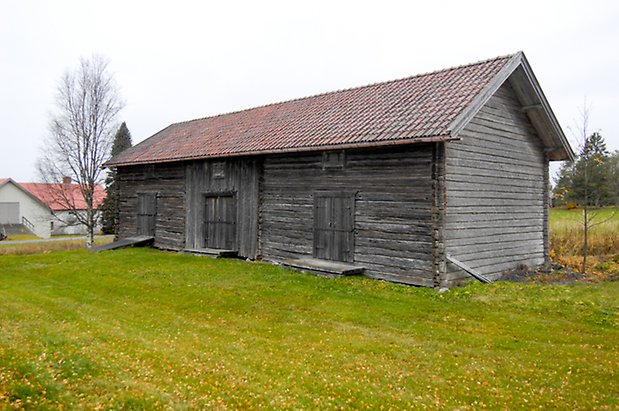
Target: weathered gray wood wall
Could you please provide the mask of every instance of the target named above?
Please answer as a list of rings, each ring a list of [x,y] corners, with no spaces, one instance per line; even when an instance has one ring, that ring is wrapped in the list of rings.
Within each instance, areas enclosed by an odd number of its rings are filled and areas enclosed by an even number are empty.
[[[261,239],[262,253],[265,258],[274,260],[313,255],[313,221],[314,193],[323,190],[355,192],[354,218],[355,232],[353,261],[366,268],[366,274],[372,277],[393,281],[426,286],[433,286],[432,246],[432,144],[418,144],[413,146],[385,149],[346,151],[345,169],[323,169],[323,156],[319,153],[273,156],[264,159],[261,206]]]
[[[521,106],[510,85],[506,82],[461,133],[462,141],[446,142],[446,195],[447,203],[445,232],[447,253],[487,276],[494,279],[503,271],[521,263],[532,266],[544,263],[547,220],[548,162],[541,142]],[[448,263],[447,284],[469,276]]]
[[[186,242],[186,249],[199,249],[202,245],[204,209],[204,195],[212,193],[233,193],[237,207],[236,226],[236,239],[239,256],[254,258],[258,256],[258,197],[260,166],[260,161],[254,158],[239,158],[216,161],[197,161],[186,163],[186,178],[187,207],[183,214],[187,219]]]
[[[129,237],[138,234],[137,218],[138,214],[138,193],[156,193],[155,246],[164,249],[180,250],[184,248],[185,238],[185,166],[179,163],[167,163],[154,165],[123,167],[118,167],[118,182],[120,190],[120,208],[118,230],[118,237]]]
[[[315,201],[316,193],[337,192],[354,196],[354,227],[353,256],[346,255],[346,259],[365,267],[367,276],[392,281],[425,286],[451,285],[470,276],[444,260],[447,253],[492,279],[520,262],[532,266],[544,263],[548,256],[548,161],[542,144],[510,85],[505,83],[460,134],[462,141],[345,151],[344,168],[337,168],[338,156],[325,156],[320,152],[124,167],[118,167],[121,202],[119,236],[124,237],[137,234],[138,193],[156,193],[155,247],[178,250],[199,248],[203,245],[204,195],[211,193],[234,193],[237,210],[236,223],[238,253],[244,257],[278,260],[314,255]]]

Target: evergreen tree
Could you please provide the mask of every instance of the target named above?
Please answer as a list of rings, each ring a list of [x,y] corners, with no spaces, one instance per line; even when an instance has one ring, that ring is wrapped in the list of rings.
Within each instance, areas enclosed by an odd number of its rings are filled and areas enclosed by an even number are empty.
[[[615,178],[616,173],[613,169],[614,160],[608,151],[604,140],[601,134],[597,132],[586,138],[578,157],[575,162],[565,161],[561,168],[556,183],[554,194],[557,204],[573,203],[582,206],[598,207],[615,204],[617,199]]]
[[[609,153],[603,138],[597,131],[587,138],[581,150],[579,158],[575,165],[572,177],[572,188],[571,196],[572,200],[580,205],[585,205],[595,207],[613,204],[609,165]]]
[[[115,170],[110,170],[105,181],[106,185],[106,197],[101,207],[102,228],[103,234],[115,234],[118,220],[120,197],[118,184],[116,180],[117,174]],[[125,122],[123,122],[115,135],[111,151],[112,157],[132,146],[132,142],[131,135],[127,127]]]

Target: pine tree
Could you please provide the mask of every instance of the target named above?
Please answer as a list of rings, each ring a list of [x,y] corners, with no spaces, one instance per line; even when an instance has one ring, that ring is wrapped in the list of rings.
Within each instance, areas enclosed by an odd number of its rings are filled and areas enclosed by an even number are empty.
[[[106,197],[101,207],[102,223],[102,230],[104,234],[115,234],[118,220],[119,207],[120,197],[118,184],[116,180],[117,174],[115,170],[110,170],[106,179]],[[125,122],[123,122],[116,133],[112,147],[111,152],[112,157],[132,146],[132,140],[131,135],[127,127]]]
[[[571,196],[573,201],[583,206],[599,207],[612,204],[614,201],[612,194],[610,169],[609,168],[609,153],[603,138],[600,133],[595,132],[586,139],[574,168],[571,185],[572,185]]]
[[[565,161],[559,171],[554,190],[556,204],[566,204],[571,203],[583,206],[600,207],[610,205],[614,205],[617,200],[615,173],[613,169],[614,160],[608,151],[604,140],[601,134],[596,132],[586,138],[578,157],[575,162]]]

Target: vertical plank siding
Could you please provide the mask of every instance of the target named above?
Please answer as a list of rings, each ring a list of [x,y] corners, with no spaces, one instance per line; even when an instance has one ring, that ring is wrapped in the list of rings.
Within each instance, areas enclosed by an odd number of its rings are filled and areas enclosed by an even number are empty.
[[[155,236],[156,216],[157,193],[150,192],[148,193],[138,193],[137,220],[137,234],[145,236]]]
[[[227,220],[234,221],[236,229],[236,247],[240,256],[251,258],[258,258],[258,208],[260,161],[253,158],[241,158],[216,161],[197,161],[186,163],[186,178],[187,205],[184,215],[187,221],[186,242],[186,248],[191,249],[204,248],[205,195],[213,195],[219,193],[224,193],[232,196],[236,209],[236,217],[228,216]]]
[[[397,149],[383,149],[347,151],[344,169],[323,167],[323,155],[317,153],[265,157],[261,191],[260,221],[262,254],[265,258],[274,260],[313,255],[314,236],[314,193],[325,191],[354,192],[354,221],[355,229],[353,261],[366,267],[366,274],[372,277],[404,283],[429,286],[433,286],[432,253],[432,145],[421,144]]]
[[[118,167],[118,179],[120,190],[120,208],[118,230],[118,237],[128,237],[138,235],[138,193],[150,193],[156,196],[155,241],[155,246],[164,249],[180,250],[184,248],[185,226],[185,166],[179,163],[171,163],[158,165]]]
[[[495,94],[461,133],[462,140],[446,143],[446,212],[445,235],[447,253],[490,278],[497,278],[501,272],[521,263],[533,266],[542,264],[547,253],[548,187],[548,163],[542,143],[524,112],[509,83],[505,83]],[[452,283],[468,278],[467,274],[448,263],[446,281]]]

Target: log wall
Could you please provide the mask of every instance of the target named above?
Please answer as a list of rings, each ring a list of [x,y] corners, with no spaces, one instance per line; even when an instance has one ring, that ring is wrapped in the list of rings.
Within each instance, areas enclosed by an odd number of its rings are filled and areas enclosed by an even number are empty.
[[[547,253],[548,161],[541,141],[509,84],[505,83],[495,94],[461,133],[462,140],[446,143],[446,199],[447,203],[445,232],[446,252],[490,278],[497,278],[501,272],[521,263],[531,266],[542,264]],[[448,263],[445,281],[450,283],[469,278],[467,274]]]
[[[117,168],[118,182],[120,190],[120,208],[118,230],[117,235],[122,238],[138,235],[137,221],[138,209],[138,193],[156,193],[155,247],[166,249],[179,250],[184,249],[185,239],[185,166],[179,163],[167,163],[154,165],[122,167]]]
[[[314,192],[323,191],[355,192],[354,216],[355,232],[353,262],[365,267],[367,276],[403,283],[428,286],[433,286],[432,235],[432,144],[418,144],[413,146],[385,149],[347,151],[345,155],[345,167],[341,169],[323,168],[323,155],[316,153],[266,157],[264,162],[261,203],[261,244],[263,257],[273,260],[313,255]]]
[[[544,263],[548,257],[548,161],[542,144],[510,85],[505,83],[460,134],[462,141],[346,151],[343,158],[343,168],[336,166],[342,158],[317,152],[266,156],[262,158],[246,158],[139,166],[119,167],[118,176],[121,193],[119,237],[137,235],[137,193],[157,193],[155,236],[155,247],[177,250],[199,248],[204,207],[202,201],[206,193],[234,193],[238,209],[236,218],[238,249],[240,256],[274,260],[312,256],[314,252],[314,197],[317,192],[345,192],[354,195],[354,263],[365,267],[368,276],[385,280],[425,286],[451,285],[471,277],[445,261],[445,253],[450,255],[489,277],[497,278],[501,272],[521,263],[533,266]],[[223,176],[213,176],[223,167]]]

